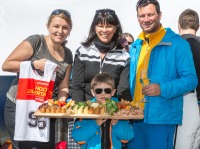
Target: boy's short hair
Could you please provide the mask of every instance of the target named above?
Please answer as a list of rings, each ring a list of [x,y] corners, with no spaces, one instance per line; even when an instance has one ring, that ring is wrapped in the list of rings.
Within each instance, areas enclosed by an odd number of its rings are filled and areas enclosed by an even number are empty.
[[[115,82],[112,76],[107,73],[103,72],[104,73],[100,73],[96,75],[95,76],[92,80],[91,83],[91,89],[94,89],[95,86],[99,84],[104,83],[110,85],[114,90],[115,86]]]
[[[181,28],[184,29],[195,29],[193,30],[198,31],[199,27],[199,17],[197,12],[191,9],[187,9],[185,10],[180,14],[178,22]]]

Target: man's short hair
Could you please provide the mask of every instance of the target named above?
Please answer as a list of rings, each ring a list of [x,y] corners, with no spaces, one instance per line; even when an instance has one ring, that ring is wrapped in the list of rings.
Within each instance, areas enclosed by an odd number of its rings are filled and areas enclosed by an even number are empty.
[[[160,5],[158,1],[156,0],[138,0],[137,4],[136,5],[136,11],[138,11],[138,8],[148,6],[146,5],[153,4],[156,8],[156,10],[159,15],[161,11],[160,9]]]
[[[180,14],[178,22],[181,28],[184,29],[195,29],[193,30],[198,31],[199,27],[199,17],[197,12],[191,9],[187,9],[185,10]]]

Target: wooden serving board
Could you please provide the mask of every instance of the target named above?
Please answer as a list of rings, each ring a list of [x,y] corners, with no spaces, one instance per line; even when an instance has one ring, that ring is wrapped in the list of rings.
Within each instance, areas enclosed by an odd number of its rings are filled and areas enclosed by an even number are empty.
[[[101,118],[110,119],[143,119],[144,117],[144,115],[131,115],[121,116],[123,115],[117,116],[105,115],[89,114],[74,114],[58,113],[41,113],[38,109],[34,114],[34,116],[39,117],[43,117],[58,118],[80,118],[95,119]]]

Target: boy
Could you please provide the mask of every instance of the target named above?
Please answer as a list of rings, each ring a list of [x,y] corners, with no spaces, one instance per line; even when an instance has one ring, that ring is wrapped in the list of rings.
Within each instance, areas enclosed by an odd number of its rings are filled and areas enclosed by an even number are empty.
[[[102,137],[101,130],[102,132],[101,127],[107,122],[109,122],[109,120],[103,119],[85,119],[81,120],[77,120],[75,123],[74,128],[72,133],[72,137],[80,144],[82,144],[82,148],[84,149],[88,148],[99,149],[101,148],[101,135]],[[104,143],[105,148],[109,148],[111,147],[114,149],[121,149],[122,147],[122,143],[126,143],[131,140],[134,136],[134,132],[132,126],[130,125],[128,120],[111,120],[110,125],[109,124],[111,134],[105,135],[110,137],[111,138],[107,139],[108,143]],[[118,99],[112,97],[114,94],[116,90],[115,88],[115,84],[113,79],[109,74],[105,73],[100,73],[95,76],[92,80],[91,85],[91,89],[92,95],[95,97],[89,102],[97,102],[104,103],[106,102],[106,98],[110,98],[113,100],[118,101]]]

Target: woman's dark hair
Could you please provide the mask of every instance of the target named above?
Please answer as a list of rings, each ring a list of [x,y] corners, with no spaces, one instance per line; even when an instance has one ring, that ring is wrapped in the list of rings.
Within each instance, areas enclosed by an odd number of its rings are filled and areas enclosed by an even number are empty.
[[[90,27],[89,34],[86,40],[87,41],[82,42],[81,44],[86,47],[89,47],[92,43],[93,41],[97,36],[95,29],[95,27],[99,24],[107,24],[114,25],[116,28],[116,32],[115,32],[111,41],[112,42],[114,42],[113,47],[111,48],[113,48],[118,45],[120,41],[120,37],[122,33],[122,29],[121,24],[119,20],[117,15],[116,15],[114,10],[108,9],[99,9],[101,10],[96,10],[96,12],[91,25]]]

